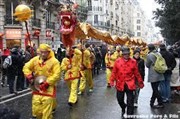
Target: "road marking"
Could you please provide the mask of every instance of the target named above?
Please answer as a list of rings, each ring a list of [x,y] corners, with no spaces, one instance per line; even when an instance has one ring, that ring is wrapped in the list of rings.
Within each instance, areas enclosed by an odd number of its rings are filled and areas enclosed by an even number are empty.
[[[1,104],[11,101],[16,99],[27,95],[32,94],[32,92],[30,92],[23,94],[9,99],[8,99],[1,102],[0,103]]]

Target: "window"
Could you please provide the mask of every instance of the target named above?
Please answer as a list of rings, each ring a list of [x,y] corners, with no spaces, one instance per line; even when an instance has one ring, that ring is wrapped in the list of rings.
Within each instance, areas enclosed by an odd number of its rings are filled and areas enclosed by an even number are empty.
[[[118,21],[116,19],[116,26],[118,26]]]
[[[111,12],[111,18],[113,18],[113,12]]]
[[[137,24],[140,24],[141,22],[141,20],[137,20]]]
[[[47,22],[51,22],[51,12],[49,10],[46,15],[46,18]]]
[[[94,15],[94,24],[98,24],[98,15]]]
[[[119,8],[119,6],[117,2],[116,2],[115,6],[115,10],[118,10]]]
[[[117,13],[116,16],[116,20],[119,20],[119,17]]]
[[[137,30],[141,30],[141,26],[137,26]]]
[[[100,11],[102,11],[102,7],[100,7]]]
[[[108,10],[106,10],[106,15],[108,15]]]
[[[5,1],[6,9],[5,22],[5,24],[19,24],[19,22],[15,20],[14,15],[13,17],[13,13],[15,12],[15,9],[18,4],[18,0],[10,0],[12,1],[7,0]]]
[[[92,6],[92,1],[90,0],[88,0],[88,6]]]
[[[137,36],[141,36],[141,32],[137,32]]]
[[[113,5],[113,0],[110,0],[110,5]]]

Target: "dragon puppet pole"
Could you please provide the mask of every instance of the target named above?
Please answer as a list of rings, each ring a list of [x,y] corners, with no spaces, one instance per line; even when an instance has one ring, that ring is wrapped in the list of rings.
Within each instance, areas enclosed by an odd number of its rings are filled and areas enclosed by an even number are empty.
[[[25,25],[28,37],[28,41],[29,41],[31,47],[31,41],[29,32],[28,28],[28,24],[26,20],[25,22]]]
[[[25,25],[27,33],[28,36],[27,36],[29,44],[30,44],[31,51],[31,55],[34,56],[34,52],[32,47],[31,46],[32,44],[31,43],[30,34],[28,29],[28,25],[27,21],[25,21]]]
[[[70,65],[72,64],[72,53],[73,55],[72,51],[72,47],[70,45],[69,49],[69,53],[70,59],[69,57]]]
[[[81,45],[82,57],[82,63],[81,63],[83,67],[83,63],[84,57],[83,59],[84,55],[83,46],[83,41],[84,40],[80,39]]]

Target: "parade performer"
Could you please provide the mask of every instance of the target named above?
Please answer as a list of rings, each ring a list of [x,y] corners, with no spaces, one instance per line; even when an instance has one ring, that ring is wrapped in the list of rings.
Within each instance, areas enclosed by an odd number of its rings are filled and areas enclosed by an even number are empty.
[[[144,84],[140,74],[138,70],[137,63],[134,59],[130,58],[130,50],[128,47],[124,46],[122,50],[122,54],[123,56],[122,58],[118,58],[115,62],[112,73],[110,78],[110,82],[111,86],[112,86],[116,85],[117,93],[117,99],[119,104],[122,109],[122,116],[124,116],[126,107],[127,105],[127,115],[133,115],[134,107],[134,97],[133,93],[136,88],[135,80],[137,79],[138,81],[138,86],[141,88],[145,87],[144,86]],[[127,104],[125,104],[124,99],[124,93],[126,93],[127,97]],[[116,84],[113,83],[115,82]]]
[[[73,55],[69,56],[69,48],[66,52],[66,56],[67,57],[63,58],[61,65],[61,68],[64,72],[65,70],[65,75],[64,79],[66,82],[68,86],[70,93],[68,103],[69,106],[73,106],[77,101],[77,93],[78,85],[78,81],[80,77],[80,72],[81,58],[82,52],[78,49],[76,48],[72,50],[72,54]],[[71,59],[71,64],[70,61],[70,57]]]
[[[32,104],[32,114],[34,118],[41,119],[53,119],[52,112],[55,107],[56,89],[56,85],[57,83],[60,79],[60,75],[61,71],[60,70],[60,66],[59,62],[55,57],[53,52],[49,45],[45,44],[40,44],[39,48],[40,52],[40,56],[37,56],[35,57],[25,64],[23,71],[27,79],[32,86],[35,81],[36,77],[40,76],[44,76],[47,78],[43,82],[39,84],[39,90],[35,90],[33,91]]]
[[[81,70],[81,74],[82,76],[80,80],[79,90],[78,94],[80,95],[84,92],[86,87],[86,83],[88,84],[89,88],[89,92],[93,92],[93,79],[91,78],[92,76],[92,72],[91,57],[90,46],[89,44],[85,44],[85,51],[84,49],[82,56],[83,54],[82,58],[83,57],[82,61]]]
[[[120,46],[116,46],[116,51],[114,52],[117,58],[122,57],[122,52],[120,48]]]
[[[110,84],[110,78],[111,74],[114,64],[115,60],[119,57],[118,56],[114,51],[114,47],[112,46],[111,45],[108,49],[108,51],[105,57],[106,69],[106,75],[107,87],[111,88],[109,87],[111,87]]]

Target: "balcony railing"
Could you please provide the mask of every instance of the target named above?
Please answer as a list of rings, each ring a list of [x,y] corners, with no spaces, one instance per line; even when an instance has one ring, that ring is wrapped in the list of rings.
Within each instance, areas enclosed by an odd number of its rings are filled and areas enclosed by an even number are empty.
[[[55,23],[54,22],[50,22],[46,21],[46,28],[53,29],[55,29]]]
[[[36,27],[39,27],[40,29],[41,25],[41,20],[39,19],[32,19],[32,25]]]
[[[14,17],[12,19],[12,16],[4,16],[5,21],[5,25],[20,25],[20,22],[16,21]]]
[[[110,23],[106,22],[99,21],[95,23],[94,22],[94,26],[105,27],[110,27]]]
[[[58,2],[59,4],[59,0],[54,0],[54,2]]]

